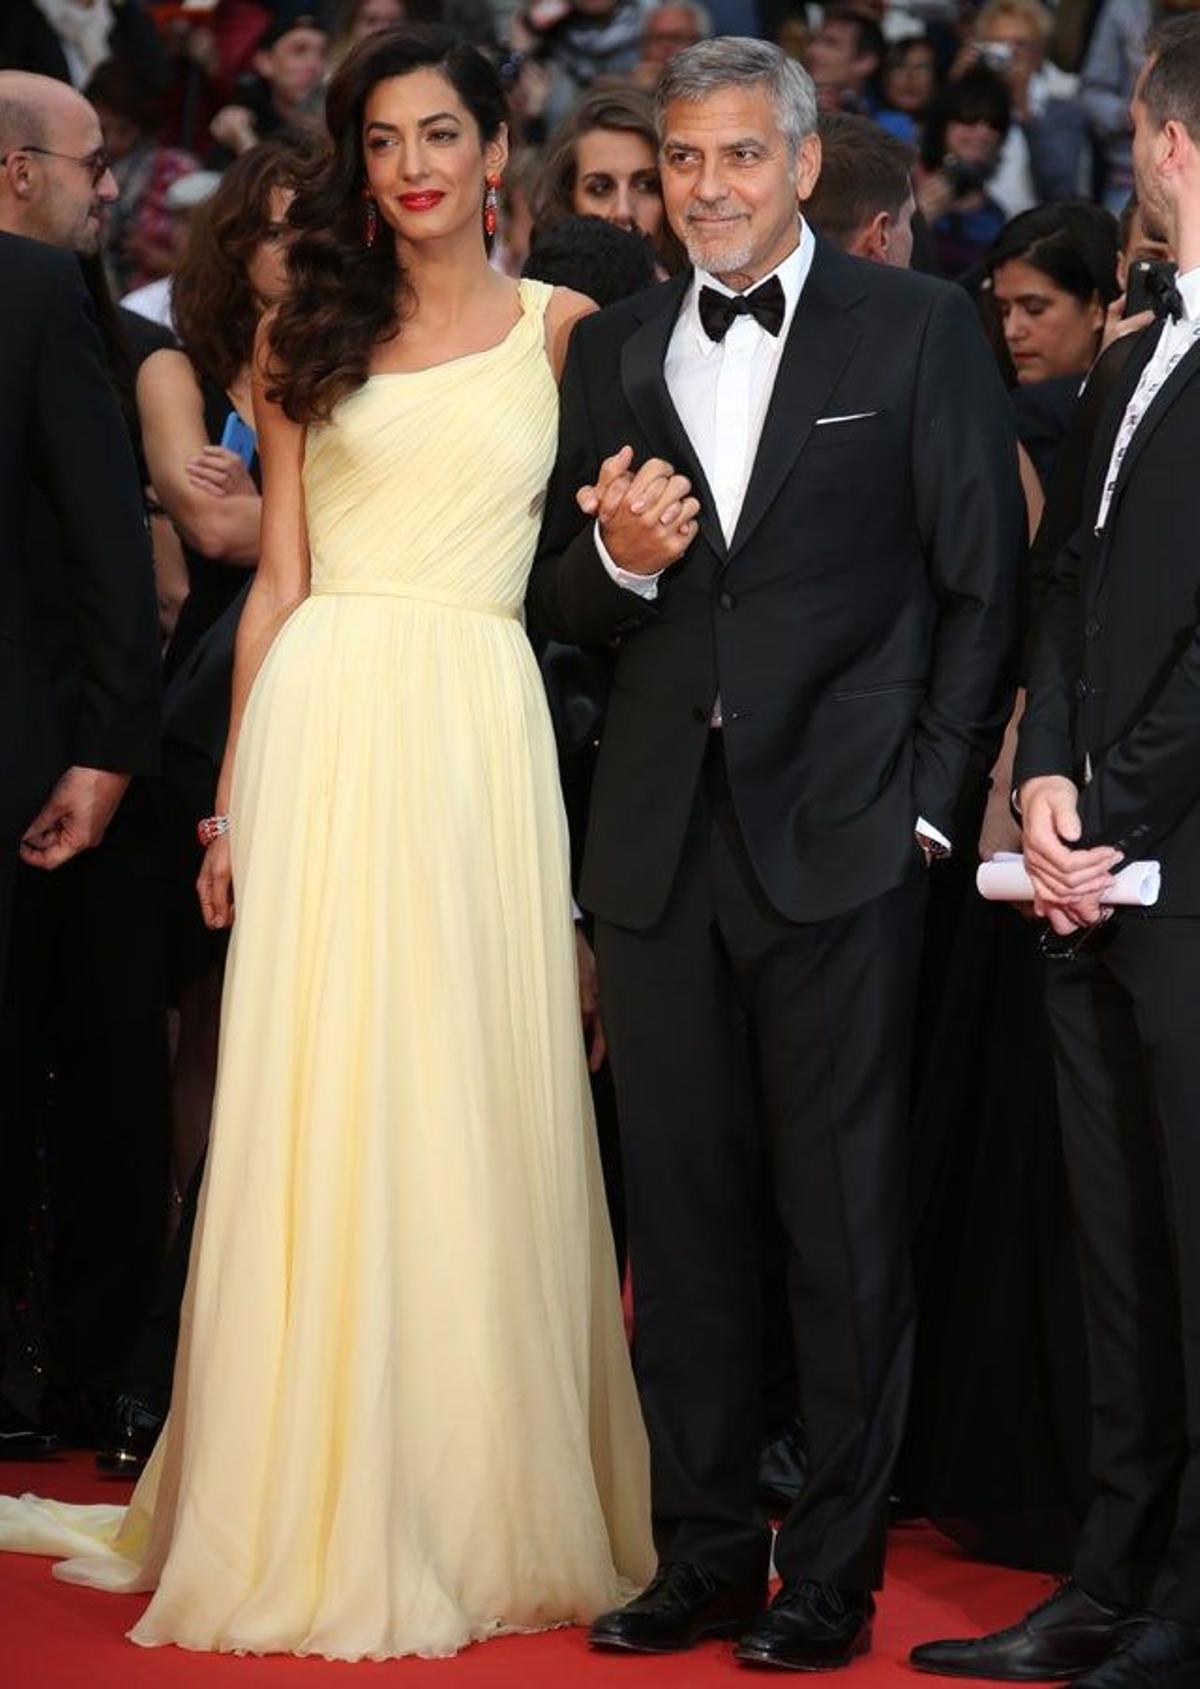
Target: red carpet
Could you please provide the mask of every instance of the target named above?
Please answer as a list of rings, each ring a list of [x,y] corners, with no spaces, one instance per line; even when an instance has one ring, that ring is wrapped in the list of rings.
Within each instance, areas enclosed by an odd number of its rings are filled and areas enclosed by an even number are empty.
[[[123,1640],[146,1598],[114,1596],[72,1587],[54,1580],[44,1559],[0,1554],[0,1684],[5,1689],[176,1689],[317,1689],[378,1684],[383,1689],[720,1689],[764,1689],[765,1684],[799,1681],[782,1674],[753,1673],[735,1665],[727,1644],[711,1644],[667,1660],[591,1654],[577,1629],[474,1646],[452,1662],[411,1660],[354,1666],[285,1658],[256,1659],[192,1654],[175,1649],[141,1650]],[[937,1681],[912,1672],[904,1661],[912,1643],[941,1635],[970,1634],[1008,1621],[1051,1588],[1050,1579],[972,1564],[931,1528],[919,1526],[894,1533],[887,1584],[876,1623],[874,1654],[843,1673],[816,1682],[845,1683],[848,1689],[885,1689],[905,1683],[911,1689]],[[70,1501],[121,1500],[126,1489],[93,1477],[89,1458],[74,1456],[34,1466],[0,1465],[0,1488],[11,1494],[28,1489]]]

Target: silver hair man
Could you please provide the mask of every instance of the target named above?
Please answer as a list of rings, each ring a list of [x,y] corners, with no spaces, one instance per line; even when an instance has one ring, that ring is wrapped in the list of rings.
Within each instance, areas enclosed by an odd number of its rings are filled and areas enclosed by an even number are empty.
[[[786,138],[790,155],[794,160],[804,139],[816,131],[818,118],[816,91],[811,78],[803,67],[772,44],[751,38],[726,36],[700,42],[675,56],[666,66],[655,94],[656,122],[662,138],[666,108],[674,102],[697,102],[726,87],[760,84],[771,94],[777,109],[780,127]]]

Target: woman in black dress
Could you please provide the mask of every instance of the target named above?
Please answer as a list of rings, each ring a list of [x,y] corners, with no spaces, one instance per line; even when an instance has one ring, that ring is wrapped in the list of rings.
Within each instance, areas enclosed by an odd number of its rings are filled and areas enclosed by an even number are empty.
[[[224,733],[224,718],[208,724],[211,732],[180,731],[174,724],[196,717],[190,672],[223,616],[231,617],[257,563],[261,506],[250,393],[250,362],[259,319],[286,289],[287,211],[310,154],[293,141],[275,139],[258,144],[229,167],[214,195],[196,213],[171,295],[180,348],[157,351],[140,368],[136,395],[153,492],[181,536],[189,586],[166,654],[167,712],[163,789],[168,835],[173,842],[173,970],[181,1020],[173,1072],[174,1175],[178,1192],[186,1190],[206,1142],[214,1078],[223,940],[202,926],[193,889],[201,854],[194,835],[196,817],[210,813]],[[219,714],[228,708],[228,675],[207,689]]]

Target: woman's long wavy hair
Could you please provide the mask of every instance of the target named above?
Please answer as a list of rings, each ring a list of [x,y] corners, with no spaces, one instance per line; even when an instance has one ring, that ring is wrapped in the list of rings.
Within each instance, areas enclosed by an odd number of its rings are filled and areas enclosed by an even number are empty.
[[[447,79],[477,124],[482,144],[495,138],[508,117],[503,88],[494,66],[479,52],[443,28],[400,25],[367,37],[349,54],[330,83],[325,114],[332,148],[295,196],[288,219],[299,232],[289,254],[290,290],[271,321],[267,395],[295,422],[327,421],[337,403],[366,382],[373,348],[398,334],[408,290],[387,225],[380,219],[379,237],[370,248],[365,243],[363,124],[366,101],[377,83],[424,68],[435,69]],[[484,181],[480,176],[481,228]]]
[[[199,373],[227,389],[251,360],[256,330],[264,307],[251,286],[247,268],[256,248],[270,233],[270,195],[275,188],[294,188],[315,157],[313,144],[303,139],[277,137],[259,143],[229,165],[213,195],[192,213],[185,253],[173,277],[171,298],[174,322],[181,344]]]

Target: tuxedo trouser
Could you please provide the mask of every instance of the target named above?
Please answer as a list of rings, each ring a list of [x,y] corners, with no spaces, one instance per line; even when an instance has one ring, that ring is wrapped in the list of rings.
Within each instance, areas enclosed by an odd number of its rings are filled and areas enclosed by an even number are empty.
[[[780,1529],[775,1551],[779,1572],[852,1589],[878,1587],[883,1573],[889,1481],[904,1428],[913,1341],[906,1178],[910,1040],[925,889],[923,862],[914,843],[912,869],[896,889],[836,918],[799,925],[782,917],[763,895],[741,838],[715,733],[668,906],[647,932],[596,923],[601,994],[618,1087],[634,1305],[634,1361],[651,1446],[654,1523],[660,1558],[697,1563],[728,1584],[753,1587],[765,1582],[772,1539],[756,1501],[762,1435],[764,1176],[769,1182],[787,1240],[789,1297],[810,1466],[807,1485]]]
[[[1091,1376],[1091,1459],[1094,1494],[1074,1566],[1080,1585],[1097,1599],[1200,1625],[1200,1061],[1200,920],[1121,913],[1094,953],[1047,963],[1046,997],[1054,1042],[1060,1110],[1080,1254]]]

